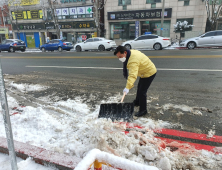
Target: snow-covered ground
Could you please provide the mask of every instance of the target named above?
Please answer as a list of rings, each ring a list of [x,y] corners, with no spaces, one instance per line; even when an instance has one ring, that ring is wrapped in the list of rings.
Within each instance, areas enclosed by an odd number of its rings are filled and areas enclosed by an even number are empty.
[[[16,157],[17,161],[18,170],[58,170],[52,167],[48,167],[41,165],[37,164],[30,158],[29,158],[25,160],[20,159],[22,158],[17,158]],[[11,170],[11,165],[9,157],[7,154],[4,154],[0,153],[0,169],[3,170]]]
[[[187,150],[182,152],[178,151],[171,152],[169,147],[162,148],[163,142],[154,137],[153,129],[168,128],[176,126],[168,122],[157,121],[147,118],[142,118],[136,119],[133,123],[143,126],[146,133],[143,134],[135,130],[126,135],[124,133],[126,126],[125,124],[117,124],[110,122],[112,120],[98,119],[99,109],[99,104],[93,109],[83,102],[83,97],[79,96],[73,100],[69,99],[66,101],[59,100],[56,102],[51,101],[50,95],[38,99],[43,102],[37,103],[38,107],[30,106],[20,106],[18,101],[8,94],[7,96],[14,140],[47,149],[52,151],[82,158],[91,150],[95,148],[142,164],[154,166],[163,170],[180,169],[201,170],[222,170],[222,154],[216,155],[210,152],[204,150],[198,151],[188,146]],[[25,160],[18,159],[18,164],[19,170],[36,170],[51,170],[50,167],[44,167],[36,164],[29,158]],[[23,94],[24,90],[29,91],[40,91],[48,87],[42,87],[38,85],[16,84],[6,80],[13,90]],[[162,112],[173,107],[180,109],[180,114],[186,114],[187,111],[202,115],[198,110],[185,105],[174,105],[170,103],[160,106]],[[9,170],[9,159],[5,154],[0,154],[0,170]],[[0,114],[0,137],[6,137],[4,127],[3,116]],[[101,103],[108,102],[116,102],[122,97],[119,95],[111,97],[105,101],[101,101]],[[12,113],[18,112],[17,115]]]

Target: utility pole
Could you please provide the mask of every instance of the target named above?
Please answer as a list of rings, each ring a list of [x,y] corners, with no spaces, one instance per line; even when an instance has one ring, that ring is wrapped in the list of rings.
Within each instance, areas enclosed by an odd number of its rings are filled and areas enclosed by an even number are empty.
[[[9,111],[7,99],[5,86],[3,74],[2,70],[1,61],[0,62],[0,97],[2,109],[3,117],[5,128],[6,135],[7,139],[7,142],[9,154],[11,165],[11,170],[17,170],[18,168],[17,169],[16,153],[15,153],[13,137],[11,125]]]
[[[164,19],[165,5],[165,0],[161,0],[163,1],[162,4],[162,12],[161,21],[161,25],[160,36],[162,36],[163,28]]]
[[[4,27],[5,29],[5,20],[4,13],[3,12],[4,8],[1,8],[2,15]]]
[[[56,31],[57,39],[60,39],[60,30],[58,22],[58,18],[56,12],[54,8],[51,0],[48,0],[49,6],[50,4],[51,12],[53,19]]]
[[[100,7],[99,3],[100,5],[99,1],[101,0],[95,0],[94,2],[95,14],[94,18],[97,32],[97,37],[101,36],[100,35]]]

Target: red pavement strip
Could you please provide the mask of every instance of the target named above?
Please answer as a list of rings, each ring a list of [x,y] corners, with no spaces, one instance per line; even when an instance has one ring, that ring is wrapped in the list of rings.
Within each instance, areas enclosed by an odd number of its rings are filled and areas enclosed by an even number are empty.
[[[61,170],[73,170],[82,159],[78,158],[79,157],[70,156],[63,154],[62,154],[55,152],[49,151],[45,149],[30,145],[26,143],[22,143],[14,140],[15,151],[17,156],[25,160],[26,159],[29,157],[32,157],[35,162],[39,164],[47,166],[48,165],[55,167]],[[3,153],[8,154],[7,143],[6,139],[1,137],[0,138],[0,152]]]
[[[222,136],[218,136],[214,135],[213,137],[209,138],[208,138],[206,134],[199,134],[190,132],[180,131],[172,129],[158,129],[160,130],[155,130],[154,133],[158,133],[160,134],[167,135],[184,138],[190,139],[194,139],[202,141],[208,141],[222,144]],[[222,154],[222,147],[218,147],[214,146],[206,145],[195,143],[179,140],[172,139],[156,136],[155,137],[160,139],[166,142],[167,145],[170,145],[170,143],[174,142],[174,145],[176,141],[179,144],[187,144],[193,147],[198,150],[200,150],[204,149],[205,150],[210,151],[216,154]],[[126,123],[126,127],[133,130],[134,129],[143,129],[143,127],[130,123]],[[179,149],[184,149],[188,148],[184,145],[179,145],[177,146],[181,148]],[[123,122],[119,124],[123,124],[126,122]],[[129,133],[127,132],[126,132],[124,133]]]

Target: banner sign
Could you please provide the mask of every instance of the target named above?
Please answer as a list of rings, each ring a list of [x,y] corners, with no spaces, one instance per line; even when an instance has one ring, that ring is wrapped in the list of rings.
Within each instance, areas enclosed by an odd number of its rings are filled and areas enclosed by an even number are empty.
[[[56,9],[56,12],[57,16],[64,15],[62,16],[75,15],[79,15],[92,14],[93,12],[92,10],[93,6],[86,6],[82,7],[78,7],[64,8]]]
[[[128,11],[124,11],[112,12],[108,12],[108,20],[123,20],[140,19],[145,19],[158,18],[160,19],[161,17],[162,9],[153,9],[149,10],[144,10]],[[164,18],[171,18],[172,12],[172,8],[166,8],[164,14]]]
[[[140,22],[139,21],[135,21],[135,37],[136,39],[139,35],[139,24]]]

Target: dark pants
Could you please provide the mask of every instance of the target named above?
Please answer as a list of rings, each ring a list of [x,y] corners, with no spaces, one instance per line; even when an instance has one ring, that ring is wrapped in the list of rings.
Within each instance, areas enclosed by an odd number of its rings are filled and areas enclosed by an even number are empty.
[[[140,107],[139,111],[141,111],[139,112],[147,110],[147,93],[148,89],[150,86],[152,82],[156,75],[156,74],[152,75],[151,77],[145,78],[140,78],[137,89],[137,93],[135,102],[137,105],[138,103]]]

